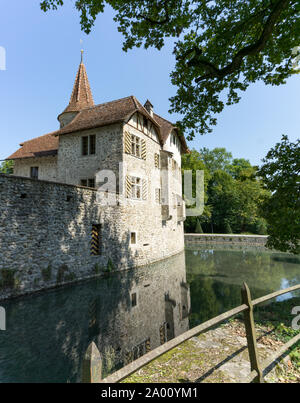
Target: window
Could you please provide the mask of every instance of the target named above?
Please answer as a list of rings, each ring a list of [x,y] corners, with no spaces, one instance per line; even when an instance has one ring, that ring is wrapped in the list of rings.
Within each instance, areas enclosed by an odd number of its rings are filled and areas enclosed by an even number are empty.
[[[88,155],[88,136],[84,136],[86,137],[82,137],[82,155]]]
[[[155,168],[160,168],[160,155],[156,153],[154,155],[154,162]]]
[[[37,167],[31,167],[30,172],[30,177],[33,179],[38,179],[38,174],[39,168]]]
[[[93,177],[92,179],[88,179],[88,187],[93,188],[95,188],[95,180]]]
[[[96,136],[94,135],[90,135],[89,138],[89,153],[90,155],[94,155],[96,152]]]
[[[135,293],[134,292],[131,296],[131,306],[134,307],[137,305],[137,294]]]
[[[141,186],[142,188],[142,183],[141,178],[133,177],[131,177],[131,197],[134,199],[141,199],[142,195]]]
[[[158,188],[156,189],[155,190],[155,201],[156,203],[161,204],[161,190],[162,189]]]
[[[93,224],[95,225],[92,225],[92,231],[91,250],[91,254],[94,255],[100,255],[101,251],[101,225],[97,224]]]
[[[141,139],[139,137],[132,135],[131,138],[131,154],[135,156],[140,158],[141,156]]]
[[[130,242],[132,245],[136,245],[137,241],[137,237],[136,232],[131,232],[130,237]]]
[[[95,179],[93,178],[89,178],[91,179],[81,179],[80,184],[82,186],[86,187],[95,188]]]
[[[148,125],[148,121],[146,117],[143,117],[143,126],[144,132],[147,132]]]
[[[82,139],[82,154],[83,156],[90,155],[94,155],[96,152],[96,137],[95,135],[92,135],[88,136],[83,136]]]

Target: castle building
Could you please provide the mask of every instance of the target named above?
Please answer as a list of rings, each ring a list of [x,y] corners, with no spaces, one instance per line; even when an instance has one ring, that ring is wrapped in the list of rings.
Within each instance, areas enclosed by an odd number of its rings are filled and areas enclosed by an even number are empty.
[[[85,66],[81,60],[68,106],[58,117],[60,127],[57,131],[23,142],[20,148],[7,159],[14,160],[14,175],[10,178],[0,178],[7,187],[6,196],[0,203],[16,202],[15,192],[31,195],[26,199],[22,196],[22,210],[27,202],[31,212],[30,196],[36,201],[35,222],[26,214],[21,220],[20,213],[15,219],[13,232],[16,238],[22,221],[22,236],[26,227],[31,233],[41,220],[45,234],[39,242],[40,250],[54,251],[54,255],[41,258],[43,253],[38,254],[40,260],[34,264],[55,267],[56,272],[71,259],[74,270],[82,264],[89,273],[85,273],[80,269],[80,277],[84,277],[97,267],[107,267],[108,263],[120,268],[147,264],[181,252],[184,248],[183,222],[185,218],[185,208],[182,198],[181,167],[181,155],[189,151],[184,137],[174,125],[154,112],[154,107],[148,99],[144,106],[133,96],[95,105]],[[97,174],[104,171],[113,173],[116,179],[116,206],[104,206],[97,204],[95,195],[99,186]],[[35,252],[34,245],[29,242],[25,254],[29,252],[31,264]],[[7,263],[12,261],[9,249],[4,253],[8,258]],[[55,221],[63,230],[58,237]],[[52,220],[45,219],[45,207]],[[68,205],[63,206],[67,199]]]

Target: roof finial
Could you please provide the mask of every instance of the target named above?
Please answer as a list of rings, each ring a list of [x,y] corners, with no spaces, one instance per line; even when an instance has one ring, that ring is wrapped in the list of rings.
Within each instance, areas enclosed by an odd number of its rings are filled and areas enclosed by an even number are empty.
[[[81,53],[81,65],[83,62],[83,57],[84,51],[82,48]]]

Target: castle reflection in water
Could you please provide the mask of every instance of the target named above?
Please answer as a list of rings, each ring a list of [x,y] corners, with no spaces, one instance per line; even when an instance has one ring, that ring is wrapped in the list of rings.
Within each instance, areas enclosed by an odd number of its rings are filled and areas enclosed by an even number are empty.
[[[7,330],[0,333],[0,382],[80,382],[83,355],[91,341],[95,341],[100,351],[103,362],[103,376],[111,373],[146,353],[189,329],[190,294],[189,286],[186,282],[185,257],[183,253],[171,258],[139,269],[116,274],[111,274],[106,278],[101,278],[73,286],[45,292],[17,300],[13,300],[2,303],[7,313]]]

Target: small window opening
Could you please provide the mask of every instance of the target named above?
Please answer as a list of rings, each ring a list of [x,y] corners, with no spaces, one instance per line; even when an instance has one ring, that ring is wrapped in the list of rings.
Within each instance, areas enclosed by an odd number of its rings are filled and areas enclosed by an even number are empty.
[[[131,303],[132,307],[136,306],[137,304],[137,294],[135,293],[134,292],[131,296]]]
[[[33,179],[38,179],[38,174],[39,168],[37,167],[31,167],[30,173],[30,177]]]
[[[89,152],[92,156],[93,155],[96,153],[96,136],[94,135],[90,135],[89,138],[90,139],[89,144]]]
[[[88,155],[88,136],[84,136],[83,138],[82,136],[82,154],[83,156]]]
[[[136,232],[131,232],[130,241],[131,244],[134,245],[137,243],[137,239]]]

